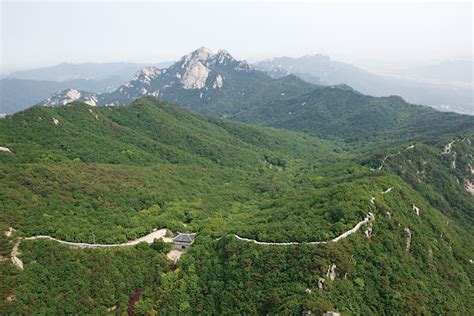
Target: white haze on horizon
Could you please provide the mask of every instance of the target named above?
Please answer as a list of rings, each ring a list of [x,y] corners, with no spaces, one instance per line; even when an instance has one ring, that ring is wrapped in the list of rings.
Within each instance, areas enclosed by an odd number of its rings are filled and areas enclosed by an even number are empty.
[[[370,70],[387,70],[429,64],[439,61],[461,59],[472,59],[472,3],[464,3],[247,3],[158,3],[122,2],[112,3],[10,2],[2,1],[0,5],[1,11],[1,72],[52,65],[64,62],[124,62],[153,63],[173,60],[203,45],[215,51],[223,47],[237,58],[253,61],[275,56],[287,56],[296,57],[321,53],[329,55],[331,59],[351,63]]]

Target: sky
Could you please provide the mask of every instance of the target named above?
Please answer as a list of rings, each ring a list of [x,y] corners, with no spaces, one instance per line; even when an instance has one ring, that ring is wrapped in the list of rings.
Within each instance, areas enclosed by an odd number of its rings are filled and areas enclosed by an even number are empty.
[[[94,1],[78,2],[24,2],[0,0],[1,20],[1,72],[51,65],[63,62],[130,62],[151,63],[173,60],[203,45],[213,50],[224,48],[237,58],[253,61],[274,56],[298,56],[321,53],[329,55],[332,59],[349,62],[366,68],[401,67],[454,59],[472,59],[472,2],[447,3],[412,2],[390,3],[276,2],[242,2],[238,3],[198,2],[107,2]]]

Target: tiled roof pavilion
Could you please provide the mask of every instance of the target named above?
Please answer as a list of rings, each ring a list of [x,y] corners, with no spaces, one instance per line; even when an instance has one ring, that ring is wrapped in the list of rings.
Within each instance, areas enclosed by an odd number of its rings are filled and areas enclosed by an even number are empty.
[[[182,233],[178,232],[178,234],[176,237],[172,238],[173,243],[178,244],[182,244],[191,245],[194,241],[196,233]]]

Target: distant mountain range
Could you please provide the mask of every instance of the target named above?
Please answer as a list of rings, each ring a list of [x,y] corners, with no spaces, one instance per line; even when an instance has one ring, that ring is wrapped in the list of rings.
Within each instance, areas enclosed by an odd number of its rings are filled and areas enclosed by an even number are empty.
[[[130,81],[123,84],[113,92],[95,93],[83,90],[69,89],[59,91],[39,103],[46,106],[56,106],[78,101],[94,106],[114,106],[124,104],[131,104],[134,100],[147,96],[151,96],[177,104],[191,111],[210,116],[228,117],[235,120],[298,131],[302,131],[324,139],[333,140],[347,145],[368,147],[380,144],[386,146],[397,142],[416,140],[418,136],[427,139],[440,135],[466,130],[474,126],[474,117],[452,113],[443,113],[424,106],[419,106],[408,103],[400,96],[376,97],[366,95],[345,84],[327,86],[311,84],[292,74],[273,79],[268,73],[257,70],[246,62],[237,60],[224,50],[220,50],[216,53],[202,47],[184,56],[168,68],[149,67],[139,70]],[[350,66],[335,64],[333,73],[352,71]],[[320,80],[328,82],[329,74]]]
[[[58,81],[35,80],[8,78],[0,80],[0,113],[14,113],[20,111],[38,103],[54,93],[73,87],[77,89],[90,91],[98,93],[113,90],[123,82],[116,78],[112,78],[100,80],[94,80],[78,79],[58,82]]]
[[[121,78],[121,83],[126,81],[138,70],[148,66],[166,67],[173,63],[171,62],[164,62],[162,63],[151,64],[137,63],[80,63],[76,64],[70,63],[63,63],[49,67],[45,67],[28,70],[13,72],[2,77],[2,79],[7,78],[47,81],[54,81],[61,82],[79,79],[96,80],[103,80],[109,78]]]
[[[114,90],[123,83],[129,80],[135,72],[147,66],[149,64],[119,63],[87,63],[77,64],[64,63],[54,66],[15,72],[0,77],[0,113],[13,113],[24,109],[40,102],[54,93],[67,89],[73,89],[85,90],[97,93],[109,92]],[[172,63],[166,63],[155,64],[155,66],[166,67]]]
[[[151,95],[178,104],[196,112],[209,115],[231,116],[262,103],[277,99],[287,99],[313,90],[315,86],[302,80],[295,76],[286,76],[275,80],[264,72],[256,70],[246,62],[235,60],[226,50],[221,50],[214,54],[208,49],[203,47],[184,56],[168,68],[148,67],[137,72],[129,82],[127,82],[111,93],[102,93],[98,94],[70,89],[64,90],[44,100],[39,104],[46,105],[55,105],[66,104],[73,101],[80,101],[95,105],[109,105],[128,104],[138,98]]]
[[[0,80],[1,113],[13,113],[35,104],[52,105],[65,104],[76,100],[95,105],[105,105],[128,104],[138,98],[149,95],[156,96],[161,99],[179,104],[196,112],[208,115],[232,116],[243,110],[278,99],[285,99],[309,92],[318,87],[345,84],[364,94],[379,96],[399,95],[411,103],[429,105],[438,110],[474,114],[474,108],[472,102],[472,87],[467,84],[461,86],[433,83],[437,74],[448,72],[450,65],[453,67],[451,79],[456,80],[455,76],[463,66],[459,64],[446,64],[420,69],[419,73],[425,73],[424,78],[432,77],[432,83],[393,77],[377,75],[351,65],[331,60],[328,56],[322,55],[305,56],[300,58],[281,57],[265,60],[254,65],[234,59],[230,54],[223,50],[213,54],[209,49],[201,48],[184,56],[176,64],[166,63],[152,65],[121,63],[99,64],[61,64],[56,66],[13,73],[6,79]],[[464,71],[456,78],[460,80],[469,80]],[[411,77],[417,71],[413,70]]]
[[[376,96],[400,95],[409,102],[417,104],[429,105],[439,110],[470,114],[474,114],[472,78],[471,85],[462,86],[445,83],[463,80],[469,82],[469,69],[472,69],[472,62],[446,63],[411,71],[411,80],[406,78],[377,75],[349,64],[335,61],[324,55],[314,55],[297,58],[283,57],[273,58],[259,62],[254,67],[267,72],[274,77],[279,77],[294,73],[310,83],[331,85],[344,83],[365,94]],[[449,79],[440,80],[441,74],[450,74]],[[418,73],[418,77],[412,75]],[[420,81],[423,77],[425,81]]]

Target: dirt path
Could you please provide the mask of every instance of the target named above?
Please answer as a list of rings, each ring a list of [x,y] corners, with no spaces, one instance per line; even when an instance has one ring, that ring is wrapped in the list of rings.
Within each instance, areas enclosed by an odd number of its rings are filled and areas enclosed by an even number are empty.
[[[64,241],[50,236],[45,236],[41,235],[23,238],[19,238],[12,249],[11,258],[12,263],[20,269],[23,270],[23,262],[18,258],[19,252],[18,248],[22,240],[30,240],[47,239],[75,248],[83,249],[88,248],[107,248],[133,246],[141,242],[146,242],[150,244],[156,239],[163,239],[164,242],[172,242],[171,238],[165,237],[167,229],[161,229],[152,232],[147,235],[125,243],[117,244],[98,244],[80,243]],[[359,222],[351,229],[345,232],[339,236],[329,241],[330,242],[337,242],[355,233],[364,225],[375,218],[370,211],[367,216]],[[327,241],[318,241],[301,243],[299,242],[294,242],[278,243],[257,241],[257,240],[241,237],[235,234],[235,238],[242,241],[252,242],[261,245],[274,245],[283,246],[303,244],[324,244],[329,242]],[[168,258],[174,261],[178,260],[182,253],[182,252],[175,249],[166,254]]]
[[[11,260],[13,264],[22,270],[23,270],[23,262],[17,257],[19,254],[18,249],[21,239],[18,239],[14,245],[11,252]]]
[[[64,241],[50,236],[46,236],[42,235],[23,238],[19,238],[14,245],[12,249],[11,256],[11,260],[14,265],[23,270],[23,262],[18,258],[19,252],[18,248],[22,240],[29,240],[46,239],[54,241],[63,244],[67,245],[73,248],[85,249],[86,248],[104,248],[121,247],[132,246],[137,244],[141,242],[145,242],[151,244],[156,239],[162,239],[164,242],[171,243],[173,239],[165,237],[167,229],[160,229],[152,232],[144,236],[128,242],[119,244],[98,244],[80,243]]]
[[[400,152],[393,154],[389,154],[384,157],[380,165],[377,169],[378,170],[382,170],[387,159],[390,157],[401,153],[402,152]]]
[[[166,242],[171,242],[171,238],[164,237],[166,234],[167,229],[162,229],[151,232],[147,235],[125,243],[115,244],[98,244],[80,243],[64,241],[50,236],[46,236],[42,235],[30,237],[23,238],[23,240],[27,240],[46,239],[50,240],[76,248],[102,248],[119,247],[130,246],[135,245],[141,242],[146,242],[150,244],[156,239],[162,239]]]
[[[337,242],[348,237],[349,236],[357,232],[362,226],[366,224],[370,221],[374,219],[374,216],[370,211],[367,216],[363,220],[359,222],[351,229],[343,233],[339,236],[329,241],[324,241],[302,242],[284,242],[280,243],[274,242],[264,242],[238,236],[239,235],[234,235],[237,239],[242,241],[251,242],[261,245],[269,245],[284,246],[304,244],[312,244],[310,245],[319,244],[325,244],[329,242]]]
[[[88,248],[107,248],[133,246],[141,242],[146,242],[150,244],[156,239],[162,239],[164,242],[171,243],[173,239],[165,237],[167,229],[158,229],[144,236],[125,243],[115,244],[95,244],[71,242],[65,241],[49,236],[42,235],[23,238],[18,238],[12,249],[11,256],[11,260],[14,265],[23,270],[23,262],[18,258],[19,252],[18,248],[22,240],[28,240],[47,239],[75,248],[83,249]],[[241,237],[234,233],[235,238],[242,241],[250,242],[261,245],[269,245],[284,246],[304,244],[316,245],[319,244],[325,244],[329,242],[337,242],[357,232],[362,226],[367,224],[375,219],[373,213],[369,212],[366,217],[352,228],[331,240],[327,241],[299,242],[265,242],[247,238]],[[175,249],[173,249],[166,254],[170,260],[177,261],[183,252]],[[373,196],[370,201],[373,207],[375,198]],[[390,188],[383,192],[387,193],[390,192],[392,188]]]
[[[167,253],[167,257],[171,260],[175,262],[177,262],[181,256],[184,252],[183,250],[173,249],[171,251]]]
[[[455,142],[455,140],[452,141],[446,145],[442,153],[443,154],[450,154],[452,147],[452,146]]]
[[[402,151],[404,151],[412,149],[416,146],[415,145],[411,145],[409,146],[403,150],[401,150],[396,153],[392,153],[385,156],[382,161],[380,165],[377,169],[372,169],[373,171],[378,170],[382,170],[384,166],[387,159],[393,156],[395,156],[401,154]]]

